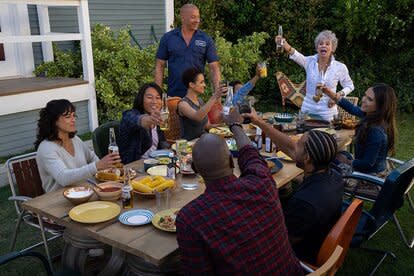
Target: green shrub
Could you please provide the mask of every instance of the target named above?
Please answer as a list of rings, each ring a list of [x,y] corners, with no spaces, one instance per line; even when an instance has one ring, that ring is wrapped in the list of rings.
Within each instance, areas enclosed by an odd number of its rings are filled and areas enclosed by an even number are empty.
[[[99,121],[102,123],[106,121],[120,119],[122,111],[131,108],[133,101],[140,86],[147,82],[153,81],[153,74],[155,66],[155,56],[158,44],[153,44],[148,47],[141,49],[131,43],[127,27],[121,29],[116,33],[106,26],[98,24],[93,27],[91,36],[92,42]],[[238,41],[234,44],[227,41],[217,33],[215,38],[220,59],[222,74],[230,80],[237,79],[248,80],[256,62],[262,59],[260,48],[268,37],[267,33],[255,33]],[[35,71],[35,75],[43,75],[49,77],[63,76],[68,77],[80,77],[82,73],[80,51],[64,52],[54,46],[55,61],[41,64]],[[206,97],[211,94],[211,86],[208,86]]]

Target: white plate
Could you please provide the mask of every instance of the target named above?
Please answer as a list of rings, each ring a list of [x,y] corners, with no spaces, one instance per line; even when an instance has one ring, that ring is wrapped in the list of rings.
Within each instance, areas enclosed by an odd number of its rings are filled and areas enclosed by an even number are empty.
[[[119,216],[119,221],[123,224],[131,226],[136,226],[143,225],[147,224],[151,222],[154,215],[151,211],[144,209],[135,209],[137,210],[132,210],[125,212]]]

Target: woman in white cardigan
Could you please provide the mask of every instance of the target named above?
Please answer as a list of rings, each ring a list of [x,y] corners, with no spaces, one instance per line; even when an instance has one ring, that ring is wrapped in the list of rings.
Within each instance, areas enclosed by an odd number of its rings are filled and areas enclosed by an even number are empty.
[[[353,82],[349,75],[346,65],[334,59],[334,54],[337,47],[338,41],[335,34],[332,31],[326,30],[318,34],[314,41],[317,54],[310,56],[305,56],[296,50],[282,37],[278,36],[275,38],[276,42],[283,41],[282,46],[289,55],[290,59],[294,60],[296,63],[304,68],[306,72],[306,95],[300,111],[319,115],[325,120],[331,121],[338,112],[337,107],[333,101],[328,97],[323,95],[321,90],[319,97],[317,94],[317,85],[327,87],[336,93],[339,82],[343,89],[337,92],[342,96],[346,96],[354,90]]]
[[[97,171],[109,168],[120,162],[120,158],[118,153],[108,154],[100,160],[81,140],[76,134],[76,119],[75,106],[69,101],[64,98],[59,100],[53,100],[47,103],[46,107],[40,110],[40,117],[38,121],[38,131],[35,146],[37,150],[37,157],[36,157],[43,188],[45,192],[50,192],[58,189],[62,187],[82,181],[94,175]]]

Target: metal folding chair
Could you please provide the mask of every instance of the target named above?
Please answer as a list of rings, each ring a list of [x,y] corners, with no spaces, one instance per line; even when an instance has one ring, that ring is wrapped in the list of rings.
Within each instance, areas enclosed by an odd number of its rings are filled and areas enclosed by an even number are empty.
[[[358,172],[354,172],[347,178],[351,178],[365,181],[370,184],[375,185],[381,188],[385,185],[386,178],[384,179],[370,175]],[[414,213],[414,206],[413,201],[410,195],[410,191],[414,185],[414,173],[410,174],[412,175],[406,174],[405,185],[405,189],[403,192],[403,196],[408,202],[409,207],[412,213]],[[398,218],[395,212],[392,215],[393,222],[396,226],[403,241],[408,248],[414,248],[414,237],[410,240],[405,233],[402,228]],[[397,168],[408,166],[413,162],[414,158],[406,162],[396,159],[388,157],[387,159],[391,169],[399,169]],[[358,193],[357,188],[354,192],[346,194],[351,197],[359,198],[371,202],[375,202],[379,195],[380,191],[379,189],[378,195],[374,196],[367,195],[363,193]]]
[[[6,168],[12,195],[9,200],[14,202],[18,217],[10,246],[10,251],[14,250],[15,245],[20,226],[22,221],[29,225],[37,228],[41,230],[42,241],[32,245],[20,251],[21,252],[25,252],[44,244],[46,254],[51,267],[52,264],[48,246],[48,242],[62,236],[63,227],[55,224],[42,218],[39,214],[34,214],[23,209],[21,204],[35,197],[43,194],[42,184],[38,170],[36,159],[36,152],[27,154],[13,157],[6,161]],[[48,238],[46,236],[46,232],[51,234],[52,236]]]
[[[372,208],[367,212],[363,212],[356,231],[351,244],[352,247],[357,247],[377,253],[381,253],[383,255],[381,259],[370,274],[371,275],[375,272],[388,255],[396,259],[396,257],[392,252],[366,248],[361,246],[363,242],[370,239],[390,221],[393,221],[398,229],[403,240],[408,247],[412,249],[414,241],[409,242],[400,225],[396,215],[396,211],[403,206],[406,192],[412,186],[412,182],[414,175],[414,158],[413,158],[392,171],[384,180],[380,178],[360,173],[354,173],[346,177],[365,181],[381,187],[378,197],[374,200],[370,198],[365,198],[354,195],[356,197],[373,203]]]

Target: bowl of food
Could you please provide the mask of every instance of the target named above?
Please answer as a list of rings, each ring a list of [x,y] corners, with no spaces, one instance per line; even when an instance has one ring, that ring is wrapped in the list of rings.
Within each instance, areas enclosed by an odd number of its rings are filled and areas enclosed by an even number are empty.
[[[76,187],[72,187],[68,188],[63,191],[63,196],[67,199],[73,204],[76,205],[81,204],[86,202],[90,199],[93,194],[93,190],[89,187],[85,186],[78,186]]]
[[[279,123],[291,123],[294,119],[294,115],[289,113],[276,113],[274,117],[275,121]]]
[[[167,189],[173,189],[175,186],[175,180],[162,176],[156,175],[158,176],[144,176],[138,177],[132,180],[131,179],[131,184],[135,193],[143,197],[148,198],[155,198],[155,191],[161,192]]]
[[[96,188],[95,190],[100,200],[109,201],[116,201],[120,199],[122,192],[122,184],[116,181],[107,181],[109,182],[104,182],[97,185],[100,188]]]
[[[108,168],[110,169],[101,170],[96,173],[95,176],[96,179],[102,182],[113,181],[123,181],[124,179],[124,169],[122,168]],[[135,170],[131,168],[129,168],[129,172],[130,178],[134,178],[137,174]]]

